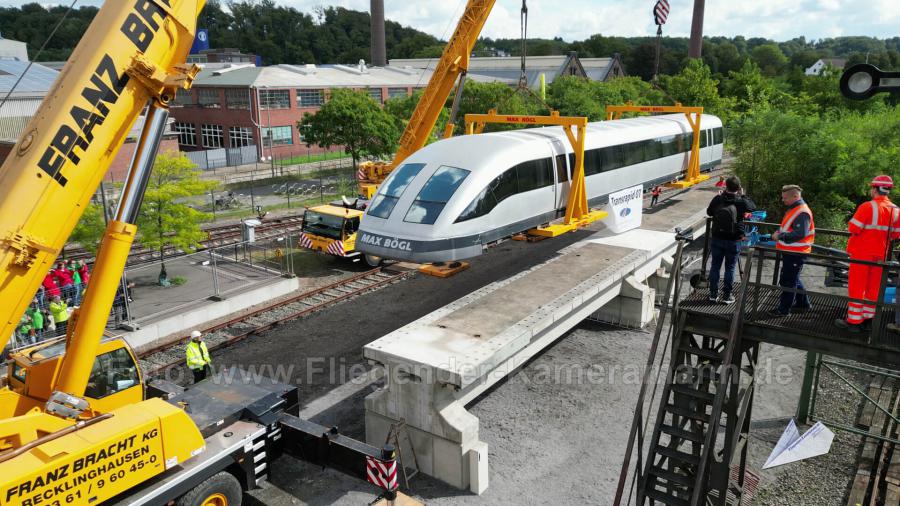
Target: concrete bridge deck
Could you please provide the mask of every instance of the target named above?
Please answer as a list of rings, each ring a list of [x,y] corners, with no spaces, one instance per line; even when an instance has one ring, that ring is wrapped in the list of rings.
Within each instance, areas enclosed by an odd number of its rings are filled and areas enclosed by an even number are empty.
[[[366,440],[382,444],[391,424],[405,420],[421,471],[455,486],[481,494],[488,486],[488,447],[478,439],[478,419],[465,408],[496,383],[511,374],[587,317],[626,326],[641,327],[654,318],[655,289],[662,281],[676,244],[674,229],[692,227],[701,234],[706,206],[714,193],[697,188],[673,198],[645,218],[641,228],[615,236],[601,225],[595,235],[562,251],[560,255],[529,270],[482,288],[365,346],[364,357],[385,370],[385,387],[366,398]]]

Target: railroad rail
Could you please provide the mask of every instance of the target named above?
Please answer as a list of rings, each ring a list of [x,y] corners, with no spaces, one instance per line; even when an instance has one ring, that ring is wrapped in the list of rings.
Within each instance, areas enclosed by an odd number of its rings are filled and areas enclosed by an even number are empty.
[[[383,287],[406,278],[415,271],[387,272],[379,267],[348,278],[253,311],[222,323],[202,329],[208,348],[212,351],[235,343],[246,338],[277,326],[288,321],[303,317],[346,300]],[[151,377],[184,362],[184,347],[186,339],[148,350],[138,356],[145,377]]]
[[[892,385],[873,380],[866,394],[872,401],[864,398],[856,424],[857,428],[868,431],[871,435],[863,438],[857,459],[857,471],[852,480],[847,502],[848,506],[879,504],[894,506],[900,505],[900,451],[890,439],[896,440],[898,433],[898,424],[876,407],[876,403],[887,405],[892,413],[897,416],[900,403],[900,395]]]
[[[263,240],[294,232],[301,231],[303,215],[291,215],[269,219],[256,228],[256,240]],[[209,237],[201,243],[201,247],[198,251],[239,243],[242,241],[241,223],[204,228],[203,231],[208,233]],[[159,259],[159,250],[145,248],[135,244],[126,264],[131,267],[154,261]],[[93,255],[82,247],[67,247],[65,257],[67,259],[84,260],[89,263],[93,263]],[[173,247],[165,249],[168,259],[185,253]]]

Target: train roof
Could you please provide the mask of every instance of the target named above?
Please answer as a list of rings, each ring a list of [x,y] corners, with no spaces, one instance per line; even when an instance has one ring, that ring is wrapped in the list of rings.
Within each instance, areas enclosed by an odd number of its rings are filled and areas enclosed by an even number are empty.
[[[567,152],[571,152],[572,148],[562,127],[555,126],[473,135],[458,136],[430,144],[407,158],[403,163],[428,163],[439,159],[443,164],[471,170],[495,163],[509,167],[510,153],[515,153],[515,158],[525,160],[547,157],[547,144],[534,141],[542,138],[559,145]],[[586,149],[602,147],[669,135],[681,132],[690,132],[691,128],[684,113],[649,117],[641,117],[589,123],[587,129]],[[701,118],[701,128],[722,127],[722,122],[718,117],[704,114]]]

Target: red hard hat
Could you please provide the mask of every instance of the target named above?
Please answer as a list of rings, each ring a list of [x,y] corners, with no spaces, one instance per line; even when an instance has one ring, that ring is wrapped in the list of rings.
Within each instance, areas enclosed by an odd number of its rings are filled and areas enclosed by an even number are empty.
[[[887,175],[879,175],[874,178],[870,184],[870,186],[875,187],[889,188],[893,188],[894,184],[892,178]]]

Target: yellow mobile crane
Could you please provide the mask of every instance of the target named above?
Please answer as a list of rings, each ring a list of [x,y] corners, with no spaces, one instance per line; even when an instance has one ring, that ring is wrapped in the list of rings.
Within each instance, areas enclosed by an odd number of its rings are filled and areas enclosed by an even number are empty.
[[[459,100],[463,90],[471,53],[484,25],[494,6],[496,0],[469,0],[453,35],[446,46],[429,82],[400,139],[399,147],[391,163],[375,162],[362,163],[358,174],[360,195],[367,199],[371,199],[388,174],[408,157],[423,147],[431,134],[446,100],[458,78],[457,95],[450,117],[455,117]],[[448,137],[452,134],[453,124],[451,119],[443,136]]]
[[[116,213],[105,232],[83,305],[72,314],[65,341],[52,341],[12,352],[5,386],[0,389],[0,505],[127,504],[240,505],[242,489],[254,488],[265,478],[274,457],[285,451],[366,478],[395,498],[396,470],[392,449],[370,447],[288,414],[300,404],[296,387],[286,385],[221,384],[207,380],[187,390],[165,383],[145,385],[134,353],[123,340],[103,338],[105,326],[136,229],[135,222],[168,115],[167,108],[178,90],[189,88],[199,68],[184,65],[205,0],[126,0],[105,2],[0,172],[0,335],[4,344],[76,224],[135,120],[146,107],[146,119]]]
[[[377,162],[365,162],[360,165],[357,175],[360,196],[367,200],[373,197],[379,186],[393,169],[409,156],[423,147],[434,128],[446,100],[459,78],[452,116],[455,116],[459,100],[463,90],[471,52],[496,0],[469,0],[453,35],[445,48],[432,76],[419,101],[400,139],[400,145],[391,163]],[[356,206],[335,204],[326,204],[308,209],[305,213],[303,230],[299,240],[301,246],[330,255],[358,260],[364,258],[369,265],[376,266],[381,262],[381,258],[370,255],[362,255],[356,248],[357,231],[364,211]],[[452,134],[453,124],[452,120],[444,133],[445,138]]]

